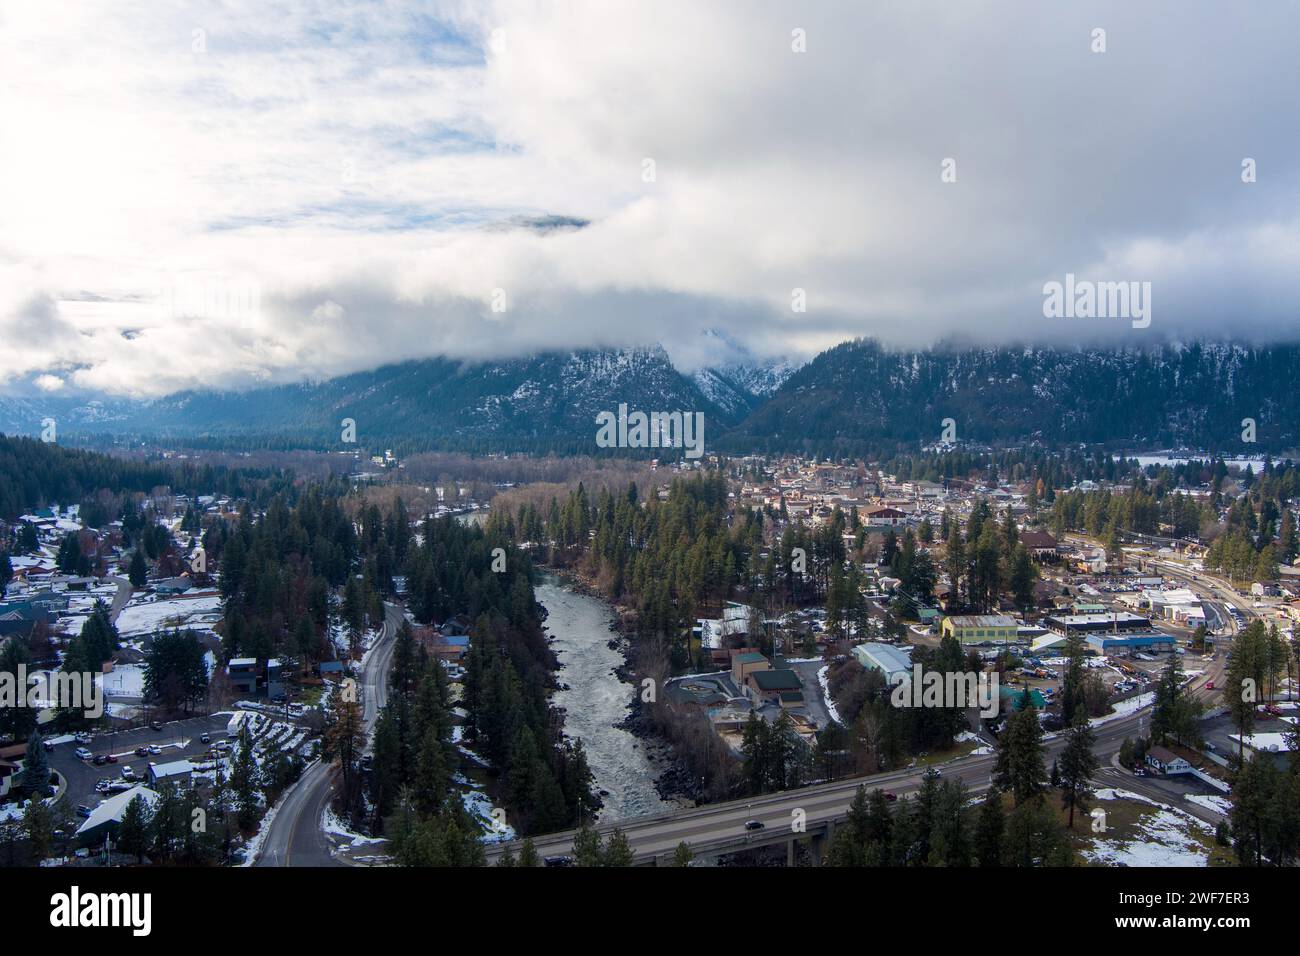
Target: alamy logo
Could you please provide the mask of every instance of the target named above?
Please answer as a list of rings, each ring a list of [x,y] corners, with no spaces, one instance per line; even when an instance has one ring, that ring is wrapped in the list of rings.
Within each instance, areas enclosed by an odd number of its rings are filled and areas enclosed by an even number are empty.
[[[104,714],[102,688],[96,683],[92,672],[41,671],[29,676],[25,663],[19,663],[13,672],[0,672],[0,708],[8,709],[15,708],[41,709],[55,707],[67,710],[81,710],[88,719],[97,719]]]
[[[608,410],[597,414],[595,420],[598,426],[596,442],[600,448],[684,448],[686,458],[697,459],[702,456],[704,447],[704,416],[702,412],[628,412],[627,403],[620,403],[617,414]]]
[[[1147,281],[1096,282],[1089,280],[1076,280],[1074,273],[1066,273],[1065,282],[1049,281],[1043,285],[1043,315],[1048,318],[1111,318],[1130,319],[1133,328],[1148,328],[1151,322],[1151,283]]]
[[[998,715],[1000,707],[999,678],[997,673],[955,672],[927,671],[918,661],[912,675],[900,674],[891,696],[891,704],[896,707],[978,707],[982,718],[988,719]]]
[[[130,927],[136,937],[147,936],[151,933],[151,893],[81,893],[78,886],[73,885],[69,893],[54,894],[51,898],[50,925],[57,928],[102,927]]]

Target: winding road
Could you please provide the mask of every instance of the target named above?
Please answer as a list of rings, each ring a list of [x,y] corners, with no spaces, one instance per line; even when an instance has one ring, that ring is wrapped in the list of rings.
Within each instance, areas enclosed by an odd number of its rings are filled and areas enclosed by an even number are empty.
[[[296,784],[286,793],[274,817],[254,865],[269,867],[292,866],[341,866],[321,826],[322,815],[332,796],[336,774],[335,766],[319,760],[312,764]],[[363,725],[367,739],[367,747],[380,711],[386,700],[388,679],[397,630],[404,618],[401,605],[386,603],[384,624],[381,635],[363,661],[360,681],[363,710]]]

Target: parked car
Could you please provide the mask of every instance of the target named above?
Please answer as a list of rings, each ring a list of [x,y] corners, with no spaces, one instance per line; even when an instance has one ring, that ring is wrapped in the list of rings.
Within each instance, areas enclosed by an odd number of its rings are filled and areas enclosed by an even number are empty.
[[[1215,682],[1211,680],[1207,682],[1205,686],[1207,690],[1215,690]]]
[[[85,732],[79,732],[74,735],[74,741],[80,744],[89,744],[92,738],[90,734]]]
[[[232,749],[232,746],[229,741],[223,740],[213,744],[213,750],[219,753],[224,753]]]
[[[161,731],[163,727],[162,722],[155,720],[149,723],[150,729],[154,731]]]
[[[199,739],[201,743],[206,744],[210,743],[211,737],[209,733],[205,732],[200,735]]]
[[[93,759],[94,755],[85,747],[78,747],[75,752],[75,755],[82,760],[88,760]]]
[[[77,816],[83,818],[89,818],[92,812],[92,808],[85,804],[77,805],[76,812]]]
[[[118,755],[110,753],[106,755],[106,759],[109,764],[114,764],[118,763],[119,759]]]
[[[134,752],[138,756],[142,757],[147,756],[149,752],[147,747],[142,745],[142,746],[136,748]]]
[[[107,756],[103,754],[95,754],[92,759],[92,763],[96,766],[102,766],[107,763]]]
[[[898,798],[897,794],[891,791],[884,791],[884,797],[887,801],[892,802],[896,802]]]
[[[156,744],[150,744],[147,748],[149,754],[156,755],[161,753],[161,747]]]
[[[121,771],[122,779],[126,781],[133,781],[136,779],[136,775],[133,769],[129,766],[124,766]]]
[[[46,752],[52,752],[54,748],[54,744],[48,739],[43,741],[43,747]]]

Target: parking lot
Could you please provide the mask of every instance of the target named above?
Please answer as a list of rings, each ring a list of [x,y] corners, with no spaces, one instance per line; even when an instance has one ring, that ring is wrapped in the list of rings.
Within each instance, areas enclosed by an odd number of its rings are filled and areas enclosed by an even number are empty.
[[[159,731],[147,727],[95,735],[87,745],[69,741],[56,744],[50,754],[50,766],[63,776],[67,784],[67,791],[64,798],[70,806],[95,806],[105,795],[95,791],[95,784],[102,779],[121,781],[123,768],[130,766],[138,782],[145,779],[149,762],[163,763],[188,758],[198,758],[205,754],[211,744],[201,742],[200,735],[208,733],[213,743],[226,738],[226,730],[231,714],[225,713],[164,723]],[[91,761],[78,758],[75,751],[83,746],[93,754],[116,755],[119,762],[96,766]],[[138,757],[135,749],[155,745],[160,753]]]

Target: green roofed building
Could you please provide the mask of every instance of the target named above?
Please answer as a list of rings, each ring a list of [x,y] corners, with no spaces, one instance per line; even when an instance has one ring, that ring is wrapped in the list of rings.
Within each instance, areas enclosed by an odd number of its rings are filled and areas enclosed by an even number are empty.
[[[745,678],[745,690],[757,707],[767,703],[779,703],[783,692],[801,691],[802,687],[797,675],[793,670],[785,669],[752,670]]]
[[[1013,687],[1001,686],[998,691],[1004,710],[1008,705],[1012,711],[1019,711],[1022,707],[1025,690],[1023,687]],[[1039,710],[1046,710],[1046,701],[1042,694],[1036,689],[1030,689],[1029,693],[1030,699],[1034,707]]]

